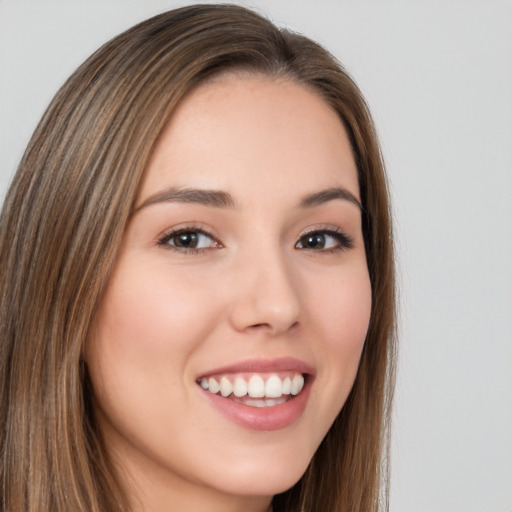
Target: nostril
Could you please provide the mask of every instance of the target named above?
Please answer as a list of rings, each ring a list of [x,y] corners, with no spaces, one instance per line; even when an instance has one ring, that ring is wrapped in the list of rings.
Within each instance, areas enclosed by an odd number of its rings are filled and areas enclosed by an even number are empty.
[[[248,329],[256,330],[265,328],[270,329],[271,327],[272,326],[268,323],[260,323],[256,324],[248,326]]]
[[[273,334],[281,333],[286,331],[295,330],[299,326],[299,322],[295,321],[290,327],[280,326],[275,323],[259,323],[252,325],[247,326],[246,331],[255,331],[264,330],[269,331]]]

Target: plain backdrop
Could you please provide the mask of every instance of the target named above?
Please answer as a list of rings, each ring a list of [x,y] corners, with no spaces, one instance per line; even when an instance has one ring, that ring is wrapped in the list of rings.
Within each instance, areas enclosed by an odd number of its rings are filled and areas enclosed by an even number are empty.
[[[391,511],[396,512],[512,512],[512,2],[492,0],[434,1],[254,0],[243,3],[266,13],[277,23],[302,32],[324,44],[346,65],[366,95],[377,124],[387,164],[394,202],[400,281],[400,367],[393,434]],[[71,72],[103,42],[142,19],[185,3],[166,0],[59,0],[0,0],[0,192],[2,196],[36,124],[54,93]]]

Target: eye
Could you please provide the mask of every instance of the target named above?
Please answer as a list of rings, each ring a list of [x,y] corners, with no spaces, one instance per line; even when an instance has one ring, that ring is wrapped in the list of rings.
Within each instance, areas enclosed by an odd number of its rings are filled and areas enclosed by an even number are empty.
[[[201,229],[195,228],[185,228],[170,232],[164,236],[158,241],[158,245],[169,247],[176,250],[197,252],[211,248],[218,248],[222,246],[214,237]]]
[[[344,233],[332,230],[318,230],[307,233],[301,237],[295,246],[295,248],[300,249],[323,251],[328,251],[333,252],[339,250],[349,249],[353,247],[353,243],[352,238],[345,234]]]

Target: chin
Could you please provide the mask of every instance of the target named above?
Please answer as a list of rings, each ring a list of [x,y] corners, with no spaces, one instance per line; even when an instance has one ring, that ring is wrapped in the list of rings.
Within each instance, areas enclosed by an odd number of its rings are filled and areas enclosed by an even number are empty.
[[[309,464],[309,460],[299,464],[291,458],[287,458],[276,456],[273,460],[260,464],[250,461],[244,465],[239,465],[231,471],[227,471],[218,481],[214,486],[221,488],[225,493],[251,496],[271,496],[282,493],[294,486],[304,474]]]

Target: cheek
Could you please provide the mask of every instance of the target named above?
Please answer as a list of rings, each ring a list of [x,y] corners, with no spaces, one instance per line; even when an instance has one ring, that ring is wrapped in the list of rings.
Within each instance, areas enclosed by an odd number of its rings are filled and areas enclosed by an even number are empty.
[[[191,282],[186,276],[174,274],[172,280],[162,266],[155,267],[140,265],[136,268],[127,265],[118,268],[100,305],[85,355],[94,392],[99,423],[107,436],[119,431],[122,437],[158,458],[151,440],[162,448],[180,434],[181,424],[175,421],[176,417],[187,418],[190,414],[191,392],[189,363],[193,352],[212,332],[215,320],[218,316],[217,301],[212,300],[212,293],[204,293],[205,288]],[[162,434],[162,425],[166,425],[166,434]]]
[[[111,280],[110,286],[102,300],[86,355],[89,371],[98,405],[116,423],[129,425],[136,422],[129,415],[137,417],[157,417],[165,414],[160,402],[164,395],[170,408],[185,406],[189,400],[189,387],[182,385],[185,379],[190,379],[189,363],[191,354],[211,334],[214,319],[218,317],[216,306],[218,301],[211,301],[212,294],[198,293],[202,288],[187,281],[185,277],[175,275],[170,279],[164,269],[139,266],[136,273],[128,267],[119,269]]]
[[[316,293],[312,302],[316,305],[316,316],[324,329],[326,342],[333,351],[344,351],[361,350],[366,336],[370,318],[372,302],[371,284],[366,270],[362,269],[342,278],[331,282],[325,287],[323,292]]]
[[[197,282],[189,282],[184,278],[174,275],[172,279],[166,276],[170,273],[163,271],[133,272],[126,271],[115,276],[111,286],[104,298],[97,319],[97,336],[103,349],[108,349],[121,355],[121,360],[132,359],[140,366],[145,360],[154,365],[156,359],[159,367],[163,362],[177,364],[202,341],[210,326],[205,319],[214,314],[210,312],[215,302],[211,300],[212,295],[204,292],[204,288],[197,286]],[[200,316],[203,322],[197,321]]]
[[[315,294],[312,302],[315,306],[316,330],[322,343],[324,372],[321,377],[322,381],[318,387],[322,389],[331,404],[332,411],[337,415],[350,391],[356,375],[369,324],[372,304],[371,286],[366,268],[355,271],[324,288],[325,292]]]

